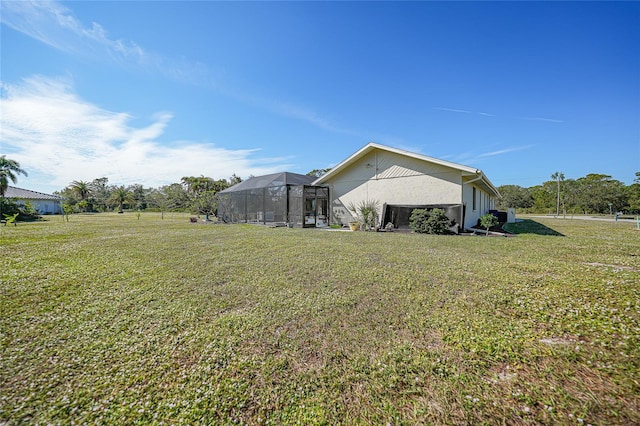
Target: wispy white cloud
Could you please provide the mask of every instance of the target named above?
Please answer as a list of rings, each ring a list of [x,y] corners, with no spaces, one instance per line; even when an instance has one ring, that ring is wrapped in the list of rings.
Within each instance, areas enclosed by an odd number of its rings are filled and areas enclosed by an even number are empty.
[[[555,123],[562,123],[565,121],[563,120],[553,119],[549,118],[537,117],[517,117],[517,118],[522,120],[539,121]]]
[[[324,130],[346,134],[357,134],[354,131],[337,126],[311,109],[290,103],[272,99],[262,98],[254,94],[249,95],[239,90],[226,87],[221,80],[222,71],[218,70],[214,71],[201,62],[182,59],[175,60],[145,49],[134,41],[114,38],[98,23],[94,22],[88,27],[75,17],[70,9],[55,1],[25,1],[2,1],[0,17],[2,23],[24,34],[66,53],[97,61],[107,61],[126,69],[136,68],[150,73],[159,74],[171,80],[212,90],[231,98],[265,110],[273,114],[305,122]]]
[[[479,112],[466,110],[449,108],[441,107],[433,107],[433,109],[450,112],[469,114],[475,114],[484,116],[489,117],[495,117],[495,115],[493,114],[488,113],[484,112]]]
[[[0,17],[2,23],[15,30],[68,54],[102,62],[106,61],[125,68],[136,68],[149,72],[158,73],[173,80],[201,85],[215,85],[210,71],[203,65],[194,61],[173,60],[146,50],[134,41],[112,38],[106,29],[98,23],[94,22],[90,26],[86,26],[74,16],[71,10],[56,1],[32,1],[26,0],[16,1],[2,1]]]
[[[309,123],[321,129],[336,133],[348,134],[360,137],[360,133],[356,131],[339,127],[310,108],[302,106],[296,104],[275,99],[267,99],[252,95],[251,96],[238,93],[234,93],[226,92],[226,94],[249,105],[254,106],[278,115]]]
[[[477,157],[479,158],[492,157],[514,152],[525,150],[529,149],[533,147],[533,145],[527,145],[525,146],[518,146],[506,148],[498,150],[480,154]]]
[[[86,27],[74,17],[70,10],[58,2],[52,1],[7,1],[2,3],[2,23],[22,33],[38,40],[50,46],[68,53],[77,55],[97,57],[97,54],[108,52],[111,59],[132,60],[139,63],[144,63],[147,55],[141,47],[130,41],[110,39],[106,30],[99,24],[94,22],[91,27]]]
[[[444,111],[460,113],[470,114],[474,113],[472,111],[457,109],[448,108],[440,107],[433,107],[433,109]]]
[[[467,151],[459,153],[444,155],[439,155],[439,158],[454,162],[471,166],[477,165],[489,160],[494,157],[498,157],[510,153],[531,149],[535,145],[526,145],[522,146],[514,146],[478,154],[472,151]]]
[[[439,107],[431,107],[436,110],[458,113],[472,114],[484,116],[489,117],[496,117],[496,115],[484,112],[479,112],[466,110],[449,108]],[[521,120],[539,121],[555,123],[563,123],[563,120],[554,119],[541,117],[532,117],[523,116],[519,117],[514,117]]]
[[[74,91],[72,81],[37,76],[26,79],[19,85],[2,84],[2,101],[0,105],[0,137],[3,153],[8,153],[33,175],[38,174],[49,176],[47,184],[61,188],[78,179],[89,180],[104,176],[114,183],[125,184],[140,183],[151,187],[179,181],[182,176],[202,175],[225,179],[234,173],[241,176],[256,175],[285,170],[291,166],[288,158],[257,158],[257,149],[228,150],[210,143],[191,141],[173,141],[168,143],[159,141],[172,118],[172,113],[160,112],[150,118],[148,125],[135,127],[130,124],[134,117],[124,112],[107,111],[80,98]]]

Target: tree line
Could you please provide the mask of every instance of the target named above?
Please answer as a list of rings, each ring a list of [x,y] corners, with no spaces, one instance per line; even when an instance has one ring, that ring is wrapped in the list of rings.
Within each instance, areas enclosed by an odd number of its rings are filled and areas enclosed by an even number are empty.
[[[215,179],[203,176],[195,176],[183,177],[180,182],[155,188],[145,188],[140,183],[127,186],[109,184],[108,178],[103,177],[88,181],[77,180],[54,194],[64,197],[64,213],[81,212],[99,212],[133,210],[182,211],[205,215],[215,215],[217,208],[216,193],[243,181],[234,173],[229,179]],[[640,172],[636,172],[634,181],[630,186],[607,175],[592,173],[577,179],[565,179],[563,172],[556,172],[551,175],[551,180],[535,186],[527,188],[516,185],[502,185],[497,188],[501,195],[496,207],[504,210],[510,207],[518,208],[522,212],[540,213],[599,214],[610,214],[617,212],[632,214],[640,214]],[[10,181],[16,183],[19,174],[27,176],[27,172],[21,168],[19,163],[2,155],[0,159],[0,219],[4,213],[18,211],[18,206],[5,199],[4,195]],[[307,174],[318,178],[331,169],[314,169]]]
[[[634,182],[630,185],[626,185],[622,182],[614,179],[610,175],[592,173],[577,179],[565,179],[564,174],[559,171],[551,175],[551,180],[535,186],[527,188],[516,185],[504,185],[497,188],[501,195],[498,205],[499,210],[511,207],[517,208],[523,212],[537,213],[576,214],[612,214],[618,212],[630,214],[640,214],[640,172],[636,172]]]
[[[193,176],[183,177],[179,183],[174,183],[156,188],[145,188],[142,184],[124,185],[117,185],[109,184],[108,178],[103,177],[88,181],[78,180],[71,182],[64,190],[53,192],[64,199],[63,207],[66,213],[79,212],[100,212],[117,211],[121,214],[125,210],[143,211],[148,210],[165,212],[170,211],[178,211],[189,212],[200,215],[215,215],[217,208],[216,194],[225,189],[242,181],[240,177],[234,174],[228,179],[215,179],[203,176]]]
[[[217,214],[217,193],[243,181],[238,175],[234,174],[229,179],[215,179],[201,175],[184,177],[178,182],[156,188],[145,188],[142,184],[124,185],[111,185],[107,177],[97,178],[91,181],[75,180],[62,190],[53,193],[64,198],[63,208],[65,213],[82,212],[107,212],[116,210],[121,213],[125,210],[143,211],[147,210],[164,212],[171,211],[189,212],[195,214],[208,216]],[[317,178],[325,173],[330,169],[314,169],[306,174]]]
[[[108,185],[108,178],[95,179],[91,182],[75,181],[57,194],[65,198],[66,204],[76,211],[93,211],[100,212],[127,209],[131,210],[184,211],[204,215],[215,215],[217,211],[216,193],[242,181],[236,174],[228,179],[215,179],[203,176],[197,177],[183,177],[180,182],[156,188],[145,188],[139,184],[127,186]],[[497,188],[501,195],[496,206],[503,211],[512,206],[520,211],[533,213],[606,214],[621,212],[632,214],[640,214],[640,172],[636,172],[635,182],[628,186],[606,174],[590,174],[577,179],[565,179],[564,174],[559,171],[551,175],[551,179],[539,185],[527,188],[516,185],[504,185]],[[326,173],[328,169],[310,171],[308,174],[316,177]]]

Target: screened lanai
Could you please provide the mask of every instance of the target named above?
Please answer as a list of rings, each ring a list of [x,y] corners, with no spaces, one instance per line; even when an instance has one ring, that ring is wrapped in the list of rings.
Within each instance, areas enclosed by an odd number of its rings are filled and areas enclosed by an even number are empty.
[[[218,193],[218,218],[227,223],[254,223],[287,225],[297,227],[316,227],[329,226],[329,189],[324,186],[314,186],[310,184],[316,179],[306,175],[284,172],[251,178]]]

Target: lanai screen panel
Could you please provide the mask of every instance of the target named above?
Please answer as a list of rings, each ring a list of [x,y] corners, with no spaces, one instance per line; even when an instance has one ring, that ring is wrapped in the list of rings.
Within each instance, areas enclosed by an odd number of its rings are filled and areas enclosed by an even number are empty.
[[[288,221],[287,216],[287,187],[285,184],[280,186],[275,186],[266,188],[265,191],[264,203],[265,219],[268,222],[272,222],[283,223]]]
[[[227,223],[235,223],[246,222],[246,200],[247,196],[245,191],[235,192],[235,193],[219,194],[217,195],[218,203],[218,210],[217,215],[219,219]]]
[[[248,222],[260,222],[264,221],[264,188],[257,188],[248,190],[247,191],[246,220]]]
[[[289,188],[289,222],[292,226],[297,227],[304,227],[304,186],[294,186]]]
[[[285,172],[251,178],[218,193],[218,217],[226,223],[289,223],[288,194],[288,188],[297,185],[310,184],[315,178],[308,176]]]

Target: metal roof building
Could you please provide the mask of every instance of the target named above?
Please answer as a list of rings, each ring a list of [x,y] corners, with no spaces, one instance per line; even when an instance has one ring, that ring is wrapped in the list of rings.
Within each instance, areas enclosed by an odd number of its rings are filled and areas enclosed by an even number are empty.
[[[17,203],[23,205],[27,202],[31,203],[32,205],[39,214],[62,214],[62,208],[61,204],[64,198],[58,196],[10,186],[8,186],[5,192],[4,197],[8,199],[15,199]]]

